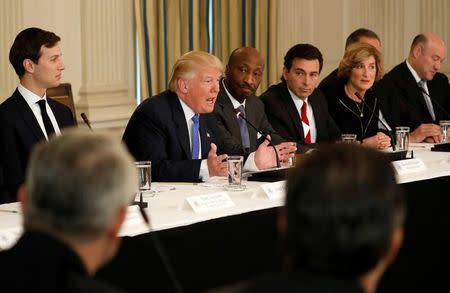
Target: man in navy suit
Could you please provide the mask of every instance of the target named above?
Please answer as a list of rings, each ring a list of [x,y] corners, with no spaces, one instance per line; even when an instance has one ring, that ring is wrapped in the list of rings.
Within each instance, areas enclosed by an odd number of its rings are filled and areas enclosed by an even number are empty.
[[[286,139],[297,142],[301,149],[305,150],[315,143],[321,142],[334,141],[340,137],[340,131],[336,124],[328,112],[328,106],[325,98],[322,92],[316,87],[323,64],[323,60],[321,52],[315,47],[309,44],[297,44],[288,51],[284,59],[284,64],[282,82],[271,86],[266,92],[261,95],[261,99],[265,105],[265,110],[268,117],[269,121],[279,134]],[[302,113],[303,105],[305,105],[305,113]],[[304,123],[303,119],[308,122]]]
[[[445,45],[443,39],[435,33],[431,32],[426,32],[416,36],[413,40],[408,58],[403,62],[398,65],[385,75],[376,88],[382,98],[382,109],[385,117],[392,127],[399,126],[410,126],[411,130],[410,141],[417,142],[440,142],[440,128],[436,123],[440,120],[450,120],[450,90],[449,81],[446,75],[438,72],[445,57]]]
[[[136,160],[141,161],[152,161],[152,178],[157,181],[184,181],[193,182],[206,180],[211,176],[226,176],[225,154],[218,156],[216,152],[217,148],[216,144],[219,140],[216,129],[214,118],[210,114],[213,110],[219,89],[219,82],[223,69],[221,61],[216,57],[205,52],[197,51],[191,51],[180,57],[174,65],[169,83],[169,89],[142,102],[137,108],[130,119],[123,136],[123,140]]]
[[[61,58],[60,37],[51,32],[36,28],[27,28],[18,34],[10,50],[9,58],[11,63],[20,79],[20,83],[14,93],[0,105],[0,202],[7,202],[16,201],[16,192],[19,186],[23,182],[30,153],[34,145],[42,140],[47,140],[53,134],[59,135],[63,127],[74,125],[71,109],[46,97],[46,89],[59,85],[64,65]]]

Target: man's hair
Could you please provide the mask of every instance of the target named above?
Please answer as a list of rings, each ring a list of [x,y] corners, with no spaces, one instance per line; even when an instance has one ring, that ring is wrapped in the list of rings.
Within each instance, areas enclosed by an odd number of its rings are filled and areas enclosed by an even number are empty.
[[[77,241],[92,241],[112,225],[112,221],[120,209],[127,206],[135,196],[138,187],[136,170],[134,166],[133,160],[119,140],[104,134],[92,133],[74,129],[67,131],[62,135],[40,144],[33,150],[27,172],[26,183],[28,187],[28,196],[24,214],[24,224],[26,229],[38,230],[68,237]]]
[[[319,73],[321,72],[323,65],[323,58],[321,53],[319,49],[314,46],[310,44],[297,44],[290,48],[286,54],[284,58],[284,67],[288,70],[290,70],[292,66],[293,60],[296,58],[308,60],[318,60],[319,62]]]
[[[352,278],[357,277],[373,268],[387,251],[393,230],[403,225],[404,215],[403,193],[396,183],[392,168],[384,155],[374,150],[354,145],[335,144],[320,147],[300,161],[297,167],[288,179],[287,197],[286,202],[288,259],[293,268],[335,276]]]
[[[43,30],[39,28],[32,27],[23,30],[17,35],[11,48],[9,54],[9,59],[19,78],[25,74],[25,69],[22,62],[26,59],[30,59],[37,64],[39,59],[41,55],[41,47],[52,48],[60,41],[60,37],[55,34],[55,33]]]
[[[172,70],[169,82],[169,89],[175,92],[178,88],[177,81],[180,79],[190,79],[194,77],[201,69],[210,68],[216,68],[218,71],[223,72],[223,65],[221,61],[215,56],[206,52],[200,51],[190,51],[181,56],[175,63]]]
[[[380,53],[376,48],[369,44],[361,43],[354,43],[347,48],[344,54],[344,56],[339,65],[337,74],[339,78],[348,79],[353,68],[371,56],[375,58],[377,72],[374,80],[379,80],[384,73],[384,67],[382,58]]]
[[[346,48],[355,43],[359,42],[362,37],[372,38],[373,39],[378,39],[376,40],[380,41],[380,39],[376,33],[371,30],[364,28],[359,28],[351,33],[347,38],[346,40],[345,47]]]
[[[410,52],[412,52],[416,46],[420,45],[425,46],[427,44],[428,40],[424,34],[419,34],[415,36],[413,40],[410,48]]]

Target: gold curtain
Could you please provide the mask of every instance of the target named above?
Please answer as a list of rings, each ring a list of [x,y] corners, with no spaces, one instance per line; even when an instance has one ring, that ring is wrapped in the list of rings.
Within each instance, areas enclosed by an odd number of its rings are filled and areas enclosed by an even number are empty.
[[[281,72],[281,66],[277,61],[276,55],[277,49],[277,35],[276,31],[277,21],[277,10],[278,0],[213,0],[213,18],[214,44],[212,52],[214,54],[226,63],[231,52],[236,48],[246,46],[254,47],[260,51],[266,63],[264,75],[260,86],[257,93],[259,94],[267,89],[269,85],[278,82]]]
[[[238,47],[249,46],[257,48],[262,54],[266,63],[265,72],[257,94],[266,90],[268,86],[279,80],[281,70],[276,58],[277,46],[276,26],[277,22],[277,0],[134,0],[135,8],[136,31],[138,39],[140,72],[141,96],[145,98],[156,94],[166,89],[171,68],[179,56],[191,50],[199,50],[208,51],[208,8],[212,7],[212,22],[213,44],[211,53],[215,55],[226,64],[230,53]]]
[[[170,71],[176,59],[183,54],[192,50],[200,50],[207,51],[208,38],[207,23],[207,0],[134,0],[137,40],[138,40],[139,54],[141,94],[144,99],[167,89],[168,79],[170,75]]]

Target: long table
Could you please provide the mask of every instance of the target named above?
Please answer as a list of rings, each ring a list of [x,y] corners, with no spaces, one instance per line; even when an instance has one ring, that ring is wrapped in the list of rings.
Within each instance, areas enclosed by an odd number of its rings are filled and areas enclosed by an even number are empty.
[[[132,292],[170,292],[172,287],[161,261],[160,252],[155,247],[155,239],[159,241],[186,292],[195,292],[248,278],[263,272],[275,271],[280,268],[280,243],[276,229],[276,218],[283,201],[272,201],[263,195],[260,182],[247,182],[247,191],[228,193],[235,204],[234,207],[213,212],[197,214],[186,204],[186,196],[224,192],[221,180],[197,185],[182,183],[154,184],[155,194],[143,196],[149,205],[148,212],[151,218],[153,232],[148,232],[136,208],[130,208],[126,222],[121,232],[123,239],[122,246],[115,260],[98,273],[98,277],[113,283]],[[424,287],[427,291],[450,291],[446,277],[450,271],[446,266],[450,262],[449,243],[446,234],[450,227],[450,217],[447,210],[449,199],[446,193],[438,190],[450,190],[450,165],[448,153],[428,152],[429,145],[416,145],[414,148],[415,156],[422,159],[427,167],[425,171],[396,177],[398,181],[406,189],[408,213],[405,229],[405,242],[396,261],[382,279],[379,292],[411,292]],[[20,235],[20,213],[0,213],[0,239]],[[17,205],[1,205],[0,208],[16,209]]]

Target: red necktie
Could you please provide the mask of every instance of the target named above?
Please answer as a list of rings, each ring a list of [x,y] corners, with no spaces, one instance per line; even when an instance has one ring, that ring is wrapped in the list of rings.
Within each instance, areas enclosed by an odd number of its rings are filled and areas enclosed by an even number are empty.
[[[302,122],[309,126],[309,121],[307,115],[307,103],[308,102],[304,101],[302,106],[301,109],[301,118]],[[304,138],[304,143],[306,144],[310,144],[311,142],[311,136],[310,131],[309,129]]]

